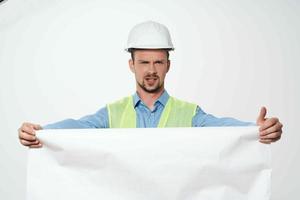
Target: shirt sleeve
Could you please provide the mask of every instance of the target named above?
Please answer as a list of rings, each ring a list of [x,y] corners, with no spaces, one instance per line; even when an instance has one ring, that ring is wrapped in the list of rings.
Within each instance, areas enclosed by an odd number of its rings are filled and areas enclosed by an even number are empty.
[[[103,107],[95,113],[90,115],[87,115],[77,120],[73,119],[67,119],[43,126],[43,129],[75,129],[94,128],[109,128],[108,115],[107,107]]]
[[[235,119],[234,118],[226,117],[219,118],[214,116],[210,114],[205,113],[198,105],[196,112],[196,115],[193,117],[192,124],[193,127],[204,127],[223,126],[255,126],[256,124],[252,122],[246,122]]]

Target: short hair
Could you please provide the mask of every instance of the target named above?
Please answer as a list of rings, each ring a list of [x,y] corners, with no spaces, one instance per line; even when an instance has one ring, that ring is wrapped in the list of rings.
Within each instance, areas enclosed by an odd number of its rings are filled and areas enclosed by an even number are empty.
[[[129,51],[131,55],[131,59],[133,60],[134,63],[134,52],[137,50],[147,50],[145,49],[139,49],[135,48],[132,48],[128,49],[128,53]],[[169,60],[169,51],[172,49],[159,49],[161,50],[165,50],[167,55],[167,60]]]

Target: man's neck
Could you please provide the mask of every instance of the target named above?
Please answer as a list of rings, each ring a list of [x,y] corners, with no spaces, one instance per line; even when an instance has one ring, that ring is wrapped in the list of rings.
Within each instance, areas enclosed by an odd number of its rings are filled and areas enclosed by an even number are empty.
[[[155,101],[161,96],[164,91],[164,88],[162,88],[162,89],[154,93],[150,93],[145,91],[141,89],[137,89],[137,93],[142,101],[143,101],[150,110],[153,110]]]

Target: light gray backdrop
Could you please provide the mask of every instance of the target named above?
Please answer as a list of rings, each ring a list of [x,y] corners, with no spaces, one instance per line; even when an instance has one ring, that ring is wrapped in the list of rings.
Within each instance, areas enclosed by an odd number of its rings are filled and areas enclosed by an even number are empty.
[[[9,0],[0,5],[0,137],[0,199],[15,200],[25,199],[26,179],[26,155],[27,149],[19,144],[17,136],[17,128],[25,121],[45,124],[68,118],[77,118],[95,112],[107,103],[133,93],[135,88],[134,77],[128,68],[129,55],[124,50],[129,30],[137,23],[147,20],[154,20],[169,26],[176,50],[171,53],[171,69],[166,80],[166,88],[171,95],[197,103],[207,112],[219,116],[229,116],[248,121],[255,121],[261,105],[268,108],[268,116],[279,116],[284,125],[284,134],[281,141],[272,145],[273,157],[272,200],[299,200],[299,171],[300,165],[299,134],[297,130],[300,96],[299,92],[300,14],[300,1],[294,0],[287,1],[281,0],[272,1],[262,0],[241,1],[235,0],[222,1],[160,0],[145,1],[139,0],[113,0],[109,1],[91,0],[80,1],[76,0]]]

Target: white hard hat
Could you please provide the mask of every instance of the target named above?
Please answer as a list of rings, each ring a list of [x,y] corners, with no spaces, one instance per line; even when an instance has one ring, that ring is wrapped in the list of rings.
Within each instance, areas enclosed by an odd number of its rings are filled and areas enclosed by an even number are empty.
[[[173,44],[172,43],[170,34],[166,26],[163,25],[159,23],[151,21],[145,21],[147,22],[140,23],[133,27],[129,34],[127,44],[126,51],[130,52],[130,49],[163,49],[174,50]]]

